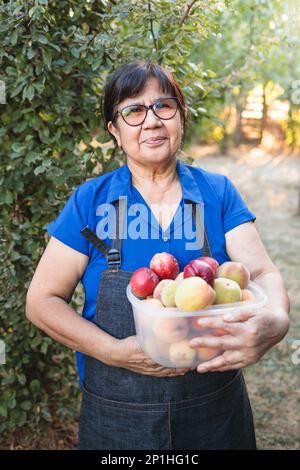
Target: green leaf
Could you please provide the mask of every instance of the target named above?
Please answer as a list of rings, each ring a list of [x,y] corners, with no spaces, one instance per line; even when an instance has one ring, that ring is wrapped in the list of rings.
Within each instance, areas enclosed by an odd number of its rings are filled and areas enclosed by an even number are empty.
[[[45,172],[46,170],[46,168],[42,165],[39,166],[34,169],[34,173],[36,176],[40,174]]]
[[[30,60],[34,57],[36,53],[35,50],[34,50],[31,48],[30,47],[27,51],[27,58]]]
[[[25,385],[26,381],[26,378],[24,374],[20,374],[17,376],[18,380],[18,381],[22,386]]]
[[[38,336],[35,336],[31,343],[32,348],[35,348],[40,345],[40,344],[42,340],[40,335],[36,335]]]
[[[195,83],[194,81],[194,84],[196,87],[204,92],[206,91],[205,88],[201,82],[196,81]]]
[[[12,410],[13,409],[15,408],[17,403],[15,398],[16,397],[12,396],[7,403],[7,407]]]
[[[87,35],[88,34],[90,29],[89,25],[85,22],[85,23],[82,24],[82,28],[83,34]]]
[[[23,90],[25,86],[25,82],[24,81],[17,86],[16,87],[12,92],[10,95],[12,99],[13,98],[16,96]]]
[[[80,57],[80,52],[77,48],[73,47],[72,49],[71,47],[71,53],[73,57],[78,58]]]
[[[49,44],[47,44],[58,52],[61,52],[61,48],[57,45],[49,42]]]
[[[25,411],[29,411],[32,407],[32,403],[28,400],[23,401],[25,402],[21,402],[20,407],[21,409]]]
[[[191,113],[196,117],[198,117],[198,114],[197,109],[196,111],[193,107],[189,106],[188,108]]]
[[[8,205],[13,203],[14,199],[13,194],[11,191],[7,190],[4,193],[0,194],[0,204],[3,203]],[[2,202],[1,200],[2,198]]]
[[[35,92],[33,85],[30,84],[24,88],[22,96],[24,100],[25,99],[27,98],[31,102],[34,96]]]
[[[94,61],[93,62],[91,66],[92,70],[94,71],[98,69],[102,63],[102,56],[98,58]]]
[[[16,45],[17,44],[18,36],[18,30],[16,29],[12,34],[10,38],[10,42],[12,45]]]
[[[35,13],[38,9],[40,7],[36,6],[34,6],[31,8],[30,9],[28,14],[31,19]]]
[[[5,404],[0,404],[0,416],[4,417],[2,418],[6,418],[8,417],[8,413],[7,408],[3,405]]]
[[[40,35],[38,40],[40,43],[46,45],[44,44],[48,44],[48,40],[46,36],[42,35]]]
[[[10,26],[8,22],[3,23],[5,22],[1,23],[3,24],[0,23],[0,32],[5,32],[9,30],[10,28]]]
[[[17,153],[21,153],[26,149],[26,145],[25,145],[18,143],[13,143],[11,148],[12,148],[13,151]]]
[[[40,385],[41,387],[40,381],[36,379],[35,379],[31,381],[29,386],[30,390],[34,393],[38,392],[40,389]]]
[[[49,70],[51,68],[52,56],[51,52],[47,49],[45,49],[45,51],[44,49],[42,53],[43,55],[44,62],[47,66]]]
[[[6,66],[6,70],[5,68],[7,74],[11,76],[15,76],[16,74],[16,69],[14,67],[8,66],[7,68]]]
[[[46,354],[48,349],[48,344],[49,343],[45,342],[42,344],[41,351],[43,354]]]

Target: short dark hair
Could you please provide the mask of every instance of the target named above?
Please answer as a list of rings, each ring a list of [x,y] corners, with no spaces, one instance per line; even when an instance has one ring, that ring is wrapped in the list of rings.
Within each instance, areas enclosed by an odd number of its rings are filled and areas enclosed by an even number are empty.
[[[170,71],[156,63],[148,62],[141,60],[136,60],[125,64],[118,68],[109,76],[103,89],[102,106],[102,113],[105,126],[105,130],[107,130],[107,125],[109,121],[113,121],[117,105],[125,99],[135,97],[143,90],[148,79],[153,78],[157,79],[163,92],[178,98],[178,106],[183,122],[184,135],[185,133],[187,121],[185,112],[186,110],[186,101],[178,83]]]

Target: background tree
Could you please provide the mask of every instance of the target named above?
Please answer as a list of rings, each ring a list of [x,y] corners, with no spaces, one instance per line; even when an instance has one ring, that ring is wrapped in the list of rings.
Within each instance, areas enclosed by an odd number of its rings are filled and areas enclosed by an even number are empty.
[[[101,128],[101,92],[107,75],[122,63],[135,58],[150,59],[167,66],[175,72],[191,104],[196,90],[202,89],[203,70],[189,60],[189,52],[193,44],[198,43],[215,28],[216,21],[225,8],[223,2],[215,1],[187,2],[181,1],[145,1],[69,0],[11,0],[0,2],[0,79],[6,86],[6,104],[1,104],[1,158],[0,165],[1,247],[0,333],[6,344],[7,364],[1,367],[0,410],[0,432],[8,432],[25,425],[36,433],[55,417],[65,419],[75,416],[78,387],[74,363],[74,354],[45,335],[25,319],[24,309],[26,290],[47,241],[45,227],[58,213],[71,191],[84,180],[117,167],[122,161],[122,157],[113,146],[95,148],[91,143],[94,134],[102,144],[110,138]],[[80,310],[81,300],[77,295],[73,301],[73,306]]]

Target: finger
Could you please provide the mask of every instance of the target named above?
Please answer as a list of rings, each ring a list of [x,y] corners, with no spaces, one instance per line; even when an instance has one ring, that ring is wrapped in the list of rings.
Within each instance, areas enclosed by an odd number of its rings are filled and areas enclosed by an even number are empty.
[[[223,331],[223,334],[232,334],[232,330],[233,332],[236,328],[236,325],[229,322],[225,322],[222,315],[217,315],[219,316],[203,317],[199,317],[196,322],[200,332],[203,327],[203,330],[208,329],[213,329],[217,332],[215,336],[222,336],[222,335],[218,333]]]
[[[237,364],[241,362],[241,353],[238,351],[230,351],[223,354],[211,360],[201,364],[197,368],[197,372],[203,373],[206,372],[210,372],[217,371],[224,367],[229,368],[226,370],[231,370],[235,368]]]
[[[173,369],[165,369],[168,370],[172,373],[179,375],[185,374],[191,370],[188,368],[173,368],[175,369],[171,368]]]
[[[225,335],[220,337],[218,336],[209,336],[197,337],[190,340],[190,347],[193,348],[205,347],[217,349],[224,351],[229,350],[233,350],[237,349],[240,345],[239,341],[234,337],[230,335]]]
[[[224,330],[225,335],[221,336],[222,337],[230,335],[237,338],[246,333],[248,328],[248,324],[246,321],[242,322],[226,322],[223,318],[223,316],[217,316],[219,317],[211,318],[207,317],[198,319],[198,326],[201,328],[207,329],[207,328],[215,330]],[[211,335],[218,337],[218,334],[214,335],[214,331],[210,331]],[[248,319],[251,317],[249,315]],[[254,317],[254,314],[251,316]],[[199,334],[201,333],[199,330]]]
[[[179,375],[183,375],[191,371],[189,370],[191,369],[180,369],[176,368],[175,371],[175,373]]]
[[[247,310],[248,311],[242,311],[225,314],[224,313],[223,318],[224,322],[231,323],[244,322],[255,316],[255,313],[252,312]]]
[[[240,362],[233,365],[227,366],[217,369],[213,370],[213,372],[223,372],[232,370],[236,370],[244,368],[245,366],[244,364]]]

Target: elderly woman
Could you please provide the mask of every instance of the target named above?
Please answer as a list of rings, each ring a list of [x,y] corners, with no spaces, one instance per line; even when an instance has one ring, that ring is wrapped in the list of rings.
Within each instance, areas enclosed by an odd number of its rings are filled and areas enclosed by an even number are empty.
[[[288,329],[289,300],[280,273],[268,255],[254,226],[255,216],[250,212],[236,189],[227,177],[182,163],[177,157],[185,131],[187,112],[184,97],[177,82],[169,71],[156,64],[138,61],[128,63],[116,70],[108,80],[104,92],[104,117],[108,130],[126,155],[127,163],[120,168],[83,183],[74,191],[60,214],[48,227],[51,238],[39,263],[28,291],[26,309],[28,319],[56,340],[76,351],[82,394],[78,449],[256,449],[251,407],[241,369],[258,361],[269,349],[283,338]],[[181,270],[190,260],[200,256],[212,256],[220,263],[230,260],[241,262],[249,268],[251,279],[263,288],[268,297],[268,305],[257,313],[226,315],[214,320],[203,320],[201,326],[225,329],[226,334],[220,337],[197,338],[190,342],[191,347],[201,346],[222,349],[222,354],[196,368],[166,368],[156,363],[145,354],[137,341],[131,306],[126,297],[126,288],[134,270],[147,265],[156,252],[169,252],[177,258]],[[187,203],[204,207],[203,233],[195,235],[205,242],[187,249],[188,236],[183,229],[178,237],[178,230],[189,218],[178,219],[178,214]],[[82,317],[68,305],[79,281],[84,285],[85,301]],[[138,204],[146,209],[140,220],[140,237],[135,230],[124,237],[119,227],[128,228],[135,214],[133,209]],[[104,214],[108,211],[115,228],[105,233]],[[127,210],[122,203],[125,199],[127,203]]]

